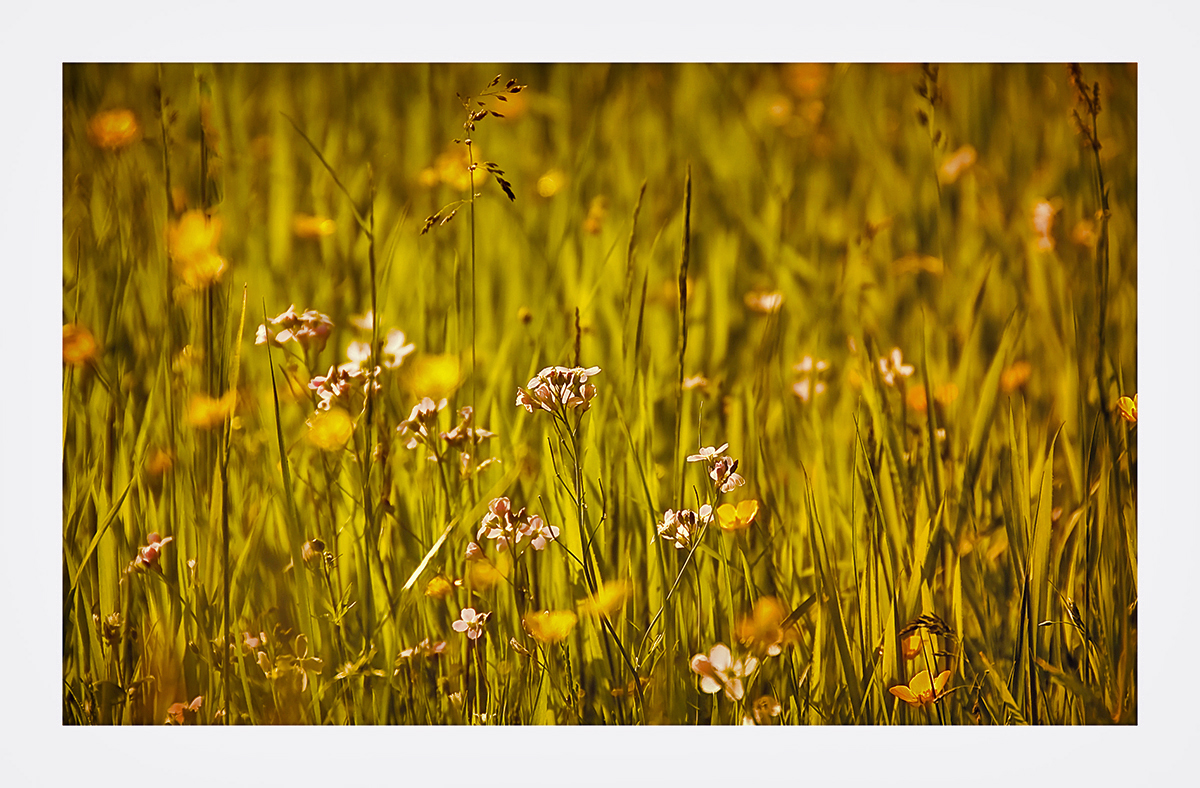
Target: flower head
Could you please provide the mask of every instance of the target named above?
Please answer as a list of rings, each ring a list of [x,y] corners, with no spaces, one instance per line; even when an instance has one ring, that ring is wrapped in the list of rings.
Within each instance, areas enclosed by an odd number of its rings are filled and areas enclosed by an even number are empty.
[[[780,310],[783,299],[782,293],[777,291],[755,291],[747,294],[744,298],[744,303],[750,310],[763,314],[772,314],[776,313]]]
[[[793,370],[801,375],[801,379],[794,383],[792,387],[793,393],[804,403],[808,403],[813,396],[822,394],[826,389],[826,384],[818,378],[829,368],[829,361],[821,359],[814,360],[813,356],[805,355],[798,364],[793,365]]]
[[[342,449],[353,434],[354,423],[348,412],[341,408],[335,407],[325,411],[319,411],[307,420],[308,430],[307,439],[315,446],[326,451],[333,451]]]
[[[712,507],[706,503],[697,511],[685,509],[676,511],[668,509],[664,514],[662,522],[657,525],[657,533],[663,538],[674,543],[675,549],[685,549],[691,546],[701,527],[712,521]]]
[[[939,178],[943,184],[953,184],[961,174],[972,166],[977,158],[977,151],[969,144],[960,147],[946,158],[942,163],[939,169]]]
[[[728,442],[718,447],[702,447],[698,453],[687,457],[687,462],[711,462],[719,458],[728,447]]]
[[[97,343],[90,331],[84,326],[74,323],[70,323],[63,326],[63,362],[72,366],[80,367],[85,365],[95,358],[97,351]]]
[[[534,639],[542,643],[556,643],[565,639],[570,633],[578,621],[577,615],[571,611],[553,611],[548,610],[538,613],[531,613],[526,615],[523,620],[524,627]]]
[[[739,460],[722,456],[711,463],[709,474],[720,492],[727,493],[745,484],[745,479],[736,472],[739,464]]]
[[[532,414],[535,408],[553,413],[564,413],[568,410],[578,410],[583,413],[589,409],[597,391],[595,385],[587,382],[589,378],[601,372],[599,367],[582,368],[580,367],[570,368],[555,366],[545,368],[530,380],[527,387],[518,388],[516,405],[524,408]]]
[[[1030,379],[1032,372],[1032,365],[1027,361],[1021,360],[1014,363],[1002,371],[1000,379],[1000,385],[1002,390],[1007,393],[1011,393],[1022,386]]]
[[[765,596],[756,601],[752,614],[741,619],[738,625],[738,637],[741,642],[748,645],[758,656],[778,656],[789,638],[793,638],[796,630],[790,627],[785,631],[783,624],[787,617],[787,610],[776,597]]]
[[[236,392],[231,390],[218,399],[202,394],[193,395],[189,401],[187,415],[187,420],[190,425],[203,429],[213,429],[222,425],[226,419],[232,414],[236,401]]]
[[[888,688],[891,693],[909,705],[919,708],[933,703],[945,694],[943,690],[951,675],[951,671],[947,670],[940,673],[931,683],[929,671],[923,671],[917,674],[907,686],[901,685]]]
[[[429,397],[425,397],[413,407],[407,420],[401,422],[397,429],[402,437],[407,437],[406,448],[413,449],[420,444],[431,444],[433,431],[436,427],[438,413],[444,408],[448,402],[444,399],[436,403]]]
[[[97,147],[106,150],[116,150],[126,147],[140,139],[141,131],[135,115],[130,109],[114,109],[99,112],[90,119],[87,126],[87,134],[90,142]]]
[[[752,656],[734,663],[729,648],[722,643],[716,643],[707,655],[701,654],[694,655],[690,664],[692,671],[701,677],[700,687],[703,692],[713,694],[723,690],[730,700],[740,700],[744,693],[742,678],[750,675],[757,668],[758,660]]]
[[[471,640],[476,640],[483,635],[484,624],[491,613],[477,613],[474,608],[463,608],[460,613],[460,619],[452,623],[452,629],[458,632],[463,633]]]
[[[202,289],[218,281],[227,266],[225,259],[217,253],[216,248],[220,236],[221,222],[219,217],[211,217],[199,209],[185,212],[168,230],[168,248],[177,274],[190,289],[197,290]]]
[[[1117,402],[1117,407],[1122,418],[1131,423],[1136,424],[1138,419],[1137,406],[1137,396],[1136,392],[1132,399],[1127,396],[1120,397]]]
[[[146,569],[157,568],[157,561],[164,546],[172,541],[174,537],[161,538],[158,533],[150,533],[147,538],[147,544],[139,549],[138,555],[133,562],[133,567],[137,569]]]
[[[750,499],[742,501],[735,506],[728,503],[722,504],[717,510],[718,526],[725,531],[733,531],[745,529],[752,525],[759,511],[759,504],[756,500]]]
[[[611,614],[621,609],[630,593],[630,587],[627,581],[621,580],[603,582],[595,595],[583,600],[578,604],[578,608],[581,613],[599,616]]]

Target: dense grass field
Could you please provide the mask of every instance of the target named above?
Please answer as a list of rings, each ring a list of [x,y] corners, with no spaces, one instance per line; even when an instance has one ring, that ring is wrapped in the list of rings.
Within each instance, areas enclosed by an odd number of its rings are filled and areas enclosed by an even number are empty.
[[[62,720],[64,724],[791,724],[1088,725],[1137,723],[1137,69],[1129,65],[67,65],[63,67]]]

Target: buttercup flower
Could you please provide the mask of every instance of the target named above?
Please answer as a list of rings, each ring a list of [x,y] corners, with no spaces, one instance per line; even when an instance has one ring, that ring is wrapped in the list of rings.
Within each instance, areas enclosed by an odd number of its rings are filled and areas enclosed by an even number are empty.
[[[425,591],[425,595],[438,600],[445,599],[452,592],[453,586],[449,580],[443,575],[437,575],[428,582]]]
[[[126,147],[140,139],[141,131],[134,113],[126,108],[99,112],[90,119],[87,128],[88,140],[97,147],[106,150],[116,150]]]
[[[78,367],[84,366],[97,355],[97,344],[93,336],[87,328],[75,323],[70,323],[63,326],[63,363]]]
[[[722,530],[729,531],[742,530],[753,524],[759,510],[759,505],[756,500],[750,499],[738,503],[736,507],[728,503],[722,504],[717,510],[718,524]]]
[[[629,584],[625,580],[605,581],[594,596],[579,602],[578,608],[581,613],[598,616],[611,614],[621,609],[630,592]]]
[[[1030,379],[1032,372],[1032,367],[1029,362],[1022,360],[1014,363],[1002,371],[1000,379],[1001,389],[1008,394],[1022,386]]]
[[[168,248],[177,274],[190,289],[197,290],[202,289],[218,281],[226,268],[226,260],[215,251],[221,230],[221,221],[219,217],[211,217],[199,209],[185,212],[168,230]]]
[[[753,657],[733,662],[729,648],[722,643],[717,643],[710,650],[709,655],[701,654],[694,655],[690,664],[692,671],[701,676],[700,689],[707,694],[714,694],[722,690],[730,700],[740,700],[744,693],[742,678],[749,676],[757,668],[758,660]]]
[[[460,619],[452,623],[452,629],[458,632],[463,633],[471,640],[476,640],[483,635],[484,624],[491,613],[477,613],[474,608],[463,608],[460,613]]]
[[[331,408],[326,411],[319,411],[307,420],[308,430],[307,437],[310,443],[319,448],[328,451],[340,450],[347,442],[353,433],[354,423],[349,414],[342,408]]]
[[[915,676],[907,686],[901,685],[888,688],[891,693],[911,706],[919,708],[933,703],[945,694],[943,690],[951,675],[951,671],[947,670],[940,673],[931,683],[929,671],[923,671]]]
[[[787,616],[787,610],[776,597],[765,596],[756,601],[752,614],[741,619],[738,625],[738,640],[750,646],[753,652],[761,656],[777,656],[782,652],[782,648],[791,633],[793,638],[796,630],[792,628],[785,632],[782,625]]]
[[[577,615],[571,611],[547,611],[527,614],[523,620],[524,627],[534,639],[542,643],[556,643],[565,639],[577,623]]]
[[[187,420],[190,425],[203,429],[211,429],[221,426],[232,413],[236,402],[236,391],[230,391],[218,399],[202,394],[193,395],[189,401],[187,416]]]
[[[293,217],[293,230],[296,236],[303,239],[316,239],[332,235],[336,230],[336,223],[332,220],[325,217],[299,213]]]

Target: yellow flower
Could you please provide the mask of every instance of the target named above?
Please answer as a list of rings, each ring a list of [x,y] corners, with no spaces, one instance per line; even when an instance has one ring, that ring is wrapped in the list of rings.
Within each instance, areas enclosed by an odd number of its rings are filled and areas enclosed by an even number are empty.
[[[146,461],[146,470],[151,476],[158,477],[163,475],[172,469],[174,462],[174,458],[171,452],[161,448],[155,448]]]
[[[910,705],[918,708],[932,703],[944,695],[943,691],[951,675],[951,671],[947,670],[939,674],[931,683],[929,671],[923,671],[915,676],[910,682],[908,686],[901,685],[888,688],[891,693]]]
[[[203,211],[193,210],[186,213],[168,229],[168,247],[177,273],[188,287],[197,290],[208,286],[219,280],[226,267],[226,260],[215,251],[220,236],[221,222],[218,217],[208,217]]]
[[[546,611],[526,615],[523,621],[525,628],[534,639],[542,643],[555,643],[564,640],[571,632],[578,620],[576,614],[571,611]]]
[[[203,429],[211,429],[221,426],[232,413],[236,402],[236,391],[230,391],[218,399],[202,394],[193,395],[189,402],[187,420],[190,425]]]
[[[95,146],[105,150],[117,150],[136,142],[140,137],[140,128],[134,113],[127,109],[115,109],[97,113],[90,120],[87,127],[88,138]]]
[[[1128,396],[1122,396],[1116,403],[1122,418],[1131,423],[1136,424],[1138,416],[1137,411],[1137,396],[1136,392],[1134,396],[1131,400]]]
[[[536,186],[539,196],[546,198],[552,197],[561,189],[565,181],[565,177],[562,171],[557,169],[551,169],[538,179]]]
[[[924,413],[927,409],[927,398],[925,390],[923,386],[915,386],[907,390],[906,400],[908,407],[917,412]]]
[[[88,329],[76,323],[71,323],[63,326],[63,362],[77,367],[87,365],[97,354],[97,345],[95,339]]]
[[[1000,381],[1001,388],[1004,392],[1009,393],[1024,385],[1030,378],[1032,370],[1030,363],[1026,361],[1017,361],[1009,367],[1002,371]]]
[[[511,562],[506,552],[497,556],[495,562],[484,560],[473,561],[468,564],[468,573],[469,581],[472,587],[479,590],[487,590],[501,582],[507,577]]]
[[[333,220],[323,217],[299,213],[294,216],[293,223],[293,230],[296,236],[303,239],[316,239],[332,235],[336,229],[336,224]]]
[[[307,420],[308,430],[307,437],[310,443],[323,450],[330,451],[341,449],[351,437],[354,427],[354,423],[351,417],[343,408],[333,407],[327,411],[318,412]]]
[[[620,610],[629,595],[630,590],[629,585],[625,580],[604,582],[595,595],[578,603],[578,608],[581,613],[598,616],[611,614]]]
[[[902,639],[901,644],[902,653],[905,659],[910,660],[918,656],[923,650],[924,637],[920,629]]]
[[[407,384],[410,392],[419,398],[428,397],[436,401],[449,397],[457,388],[461,382],[460,365],[457,357],[451,353],[439,355],[420,355],[407,363]]]
[[[740,502],[737,506],[727,503],[720,505],[717,510],[718,524],[721,529],[727,531],[741,530],[749,527],[754,522],[759,510],[759,504],[754,498]]]
[[[441,600],[449,596],[453,589],[452,583],[443,575],[437,575],[428,582],[425,591],[425,595],[434,599]]]

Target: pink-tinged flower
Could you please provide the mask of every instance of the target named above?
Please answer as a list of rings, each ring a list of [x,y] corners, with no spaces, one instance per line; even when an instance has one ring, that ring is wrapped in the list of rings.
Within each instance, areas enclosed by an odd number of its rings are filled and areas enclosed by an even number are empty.
[[[460,619],[452,623],[452,628],[458,632],[465,633],[468,638],[472,640],[476,640],[483,635],[484,624],[491,613],[477,613],[474,608],[465,608],[461,610]]]
[[[768,292],[762,291],[755,291],[747,294],[743,299],[747,307],[753,311],[763,314],[772,314],[776,313],[780,310],[783,300],[783,296],[781,292],[775,291]]]
[[[692,671],[701,676],[700,689],[707,694],[714,694],[722,690],[730,700],[739,700],[743,697],[744,691],[742,679],[748,676],[757,668],[758,660],[752,656],[734,663],[729,648],[722,643],[717,643],[710,650],[709,655],[701,654],[694,655],[690,664]]]
[[[259,345],[268,343],[278,346],[293,340],[306,348],[312,348],[318,352],[324,349],[328,337],[333,327],[333,323],[328,316],[311,309],[297,315],[294,303],[287,310],[273,318],[258,327],[255,344]]]
[[[408,659],[414,657],[424,657],[428,658],[441,655],[445,650],[448,644],[444,641],[433,642],[428,638],[426,638],[414,646],[400,651],[396,660]]]
[[[530,538],[533,549],[537,551],[543,550],[549,542],[554,540],[558,537],[560,530],[557,526],[548,525],[540,515],[532,515],[529,519],[526,533]]]
[[[793,365],[793,370],[802,375],[801,379],[792,385],[793,392],[803,403],[808,403],[813,396],[822,394],[826,389],[826,384],[819,379],[820,375],[829,368],[829,362],[825,360],[814,360],[813,356],[805,355],[798,364]]]
[[[1054,220],[1057,213],[1056,207],[1049,201],[1043,199],[1034,204],[1031,220],[1037,240],[1037,248],[1044,251],[1054,249],[1055,243],[1052,233]]]
[[[709,473],[720,492],[727,493],[745,484],[745,479],[736,472],[739,464],[738,460],[727,457],[721,457],[712,463]]]
[[[430,397],[425,397],[413,407],[408,419],[400,423],[397,430],[403,437],[407,437],[406,448],[413,449],[420,444],[429,444],[432,438],[431,428],[436,426],[438,413],[446,406],[447,400],[443,399],[436,403]]]
[[[711,462],[721,456],[728,447],[728,442],[718,447],[702,447],[698,453],[687,457],[687,462]]]
[[[147,545],[140,548],[138,555],[133,562],[136,568],[148,569],[157,567],[157,561],[162,550],[165,545],[173,541],[173,537],[168,537],[161,539],[158,533],[150,533],[147,538]]]
[[[892,350],[889,357],[878,359],[878,365],[884,382],[889,386],[894,385],[896,376],[907,378],[913,374],[915,370],[914,366],[904,364],[901,351],[898,347]]]
[[[685,549],[691,546],[701,527],[711,522],[713,509],[710,505],[704,504],[698,512],[686,509],[677,511],[668,509],[664,512],[663,521],[657,525],[657,531],[660,537],[672,542],[676,549]]]
[[[577,409],[584,413],[588,410],[597,392],[595,385],[586,381],[601,371],[599,367],[582,368],[578,367],[572,368],[554,366],[545,368],[530,380],[527,387],[518,388],[516,405],[532,413],[535,408],[553,413]]]
[[[951,675],[951,671],[947,670],[939,674],[935,679],[931,681],[929,671],[923,671],[917,674],[907,686],[901,685],[889,688],[890,692],[901,700],[910,705],[919,708],[933,703],[945,694],[944,689]]]
[[[415,344],[406,342],[406,336],[404,332],[398,329],[392,329],[387,334],[385,343],[381,351],[384,357],[383,366],[388,369],[394,369],[400,366],[406,357],[414,352]]]
[[[465,552],[465,559],[469,562],[479,561],[485,559],[485,555],[479,544],[475,542],[469,542]]]

